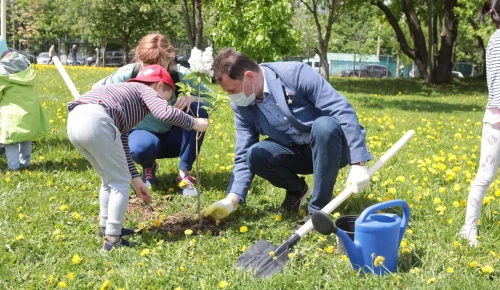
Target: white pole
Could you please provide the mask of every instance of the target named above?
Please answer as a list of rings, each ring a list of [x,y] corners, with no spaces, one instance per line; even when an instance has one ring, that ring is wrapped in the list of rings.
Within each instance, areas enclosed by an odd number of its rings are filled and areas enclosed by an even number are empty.
[[[69,76],[64,68],[62,64],[57,56],[52,56],[52,60],[56,66],[62,77],[74,98],[75,99],[79,99],[80,95],[77,89]]]
[[[1,35],[5,41],[7,41],[6,26],[7,21],[6,16],[6,4],[7,0],[1,0]]]

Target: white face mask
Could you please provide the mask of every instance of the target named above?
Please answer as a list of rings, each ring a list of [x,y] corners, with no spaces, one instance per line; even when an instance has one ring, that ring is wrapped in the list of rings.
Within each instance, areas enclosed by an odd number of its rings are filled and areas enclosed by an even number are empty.
[[[233,103],[237,105],[238,106],[246,107],[253,103],[254,102],[256,98],[254,90],[254,86],[252,83],[253,90],[252,94],[248,96],[247,97],[244,91],[245,80],[243,80],[243,89],[241,93],[229,95],[229,97]]]

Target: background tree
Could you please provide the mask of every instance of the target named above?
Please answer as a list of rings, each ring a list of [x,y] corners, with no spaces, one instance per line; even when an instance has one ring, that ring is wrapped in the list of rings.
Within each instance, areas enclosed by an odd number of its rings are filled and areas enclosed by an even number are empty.
[[[286,0],[253,0],[249,1],[235,0],[216,0],[215,5],[218,12],[217,18],[218,22],[212,33],[215,44],[219,47],[230,46],[246,54],[253,59],[259,62],[266,61],[273,61],[288,55],[294,55],[298,50],[300,40],[299,35],[293,28],[290,20],[293,16],[293,12],[291,2]]]
[[[382,10],[395,32],[402,51],[415,62],[419,70],[420,76],[427,80],[431,79],[433,83],[447,83],[451,81],[451,75],[458,31],[458,18],[454,10],[458,5],[457,0],[438,0],[432,1],[432,9],[434,17],[433,38],[433,42],[434,52],[428,50],[426,33],[422,26],[421,19],[424,19],[423,23],[427,24],[427,14],[429,7],[422,5],[415,5],[414,0],[394,0],[389,2],[372,0],[372,3]],[[411,47],[402,29],[398,20],[403,14],[406,20],[413,46]],[[427,69],[429,65],[428,59],[433,52],[434,56],[434,67],[430,70],[432,75],[429,74]],[[438,34],[440,37],[440,42],[438,42]]]
[[[191,48],[196,47],[202,50],[203,42],[203,31],[202,8],[202,0],[192,0],[190,6],[187,0],[181,0],[182,12],[183,12],[186,34],[188,40]]]
[[[329,72],[330,68],[327,56],[333,23],[336,22],[342,13],[343,9],[343,4],[337,0],[300,0],[299,6],[303,5],[312,16],[317,30],[317,46],[313,48],[318,55],[319,55],[322,69],[321,74],[325,79],[329,79]]]

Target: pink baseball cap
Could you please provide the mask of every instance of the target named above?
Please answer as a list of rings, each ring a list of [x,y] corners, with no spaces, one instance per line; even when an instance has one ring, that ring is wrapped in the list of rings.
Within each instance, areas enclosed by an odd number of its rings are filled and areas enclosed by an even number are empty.
[[[170,75],[162,66],[158,65],[148,65],[141,70],[136,77],[131,79],[127,80],[127,82],[145,82],[149,83],[158,82],[162,82],[170,87],[175,90],[174,84],[172,79]]]

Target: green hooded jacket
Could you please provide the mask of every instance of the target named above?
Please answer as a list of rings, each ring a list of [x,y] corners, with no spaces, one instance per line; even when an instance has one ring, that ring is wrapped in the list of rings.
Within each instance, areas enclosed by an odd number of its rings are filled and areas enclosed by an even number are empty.
[[[12,52],[0,60],[0,143],[7,144],[12,144],[35,139],[41,136],[50,130],[50,124],[46,113],[40,102],[35,81],[36,74],[33,68],[27,59],[22,55],[16,52]]]

